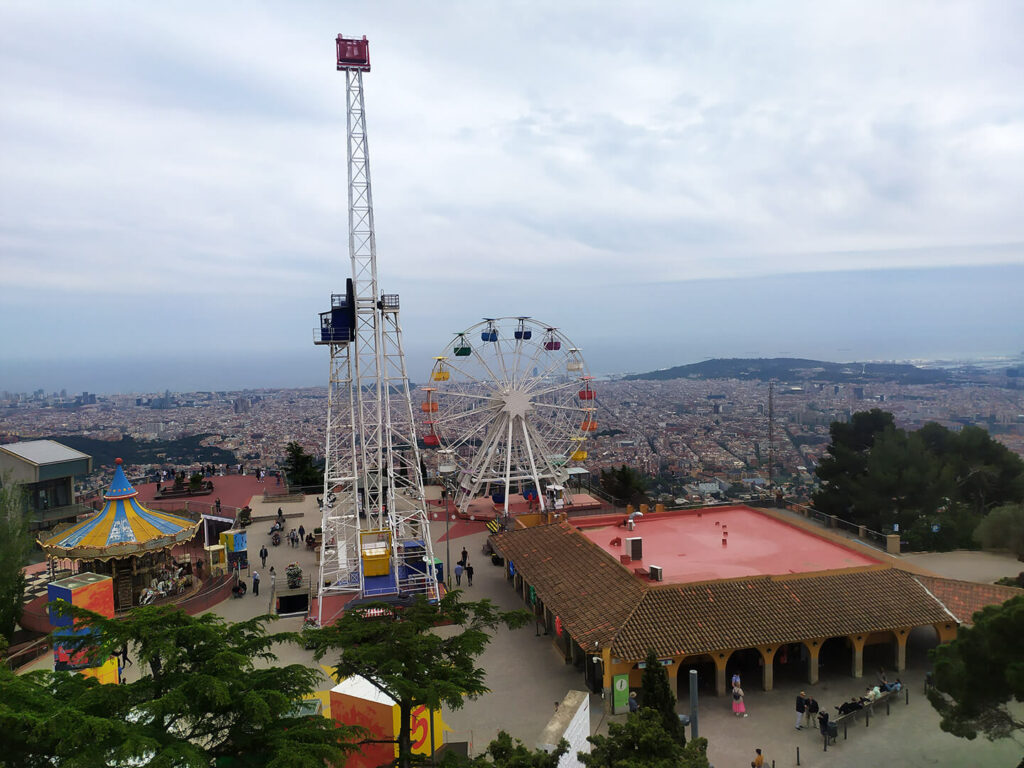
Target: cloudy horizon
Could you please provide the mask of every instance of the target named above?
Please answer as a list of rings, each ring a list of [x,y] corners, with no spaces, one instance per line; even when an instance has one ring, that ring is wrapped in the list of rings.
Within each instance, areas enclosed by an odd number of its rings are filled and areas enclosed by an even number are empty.
[[[310,385],[327,372],[323,354],[311,344],[316,317],[347,277],[344,76],[333,69],[333,38],[337,33],[370,38],[373,68],[365,83],[381,287],[402,294],[405,344],[415,379],[455,332],[488,315],[534,315],[559,326],[582,347],[595,371],[647,370],[714,357],[788,356],[827,359],[897,359],[1019,353],[1024,347],[1024,218],[1023,9],[1011,2],[681,4],[650,1],[625,7],[609,3],[380,3],[348,8],[335,3],[128,4],[12,1],[0,8],[0,289],[1,389],[72,388],[95,390],[225,389],[244,377],[243,386]]]

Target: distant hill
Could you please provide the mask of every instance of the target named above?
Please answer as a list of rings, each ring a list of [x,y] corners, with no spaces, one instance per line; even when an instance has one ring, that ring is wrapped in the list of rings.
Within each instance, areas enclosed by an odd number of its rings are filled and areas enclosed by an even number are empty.
[[[202,446],[200,441],[209,435],[194,435],[174,440],[152,441],[138,441],[131,437],[125,437],[119,441],[108,441],[77,435],[57,436],[48,438],[93,456],[93,467],[105,465],[113,466],[115,458],[122,458],[128,465],[147,464],[188,464],[192,463],[235,464],[237,460],[233,452],[218,448]]]
[[[728,359],[713,359],[693,364],[626,376],[625,380],[667,380],[683,378],[704,379],[778,380],[788,382],[813,380],[831,383],[856,383],[878,381],[895,382],[905,384],[929,384],[942,383],[949,380],[948,372],[940,369],[926,369],[908,364],[884,363],[837,363],[795,358],[765,358],[751,359],[732,358]]]

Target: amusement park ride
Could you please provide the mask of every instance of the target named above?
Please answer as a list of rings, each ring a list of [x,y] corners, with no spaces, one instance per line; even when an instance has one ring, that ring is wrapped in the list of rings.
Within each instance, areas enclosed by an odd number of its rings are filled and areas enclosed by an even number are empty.
[[[329,347],[330,355],[319,598],[318,617],[322,622],[324,598],[332,594],[354,593],[367,598],[422,594],[437,600],[439,591],[426,511],[420,457],[416,438],[399,319],[399,296],[379,292],[368,147],[363,92],[363,73],[370,71],[368,40],[337,37],[337,70],[346,73],[349,252],[352,272],[344,294],[331,294],[331,310],[321,313],[315,343]]]
[[[559,511],[571,502],[567,484],[572,472],[570,463],[586,460],[585,439],[597,430],[595,393],[581,351],[559,330],[526,317],[489,318],[457,334],[445,353],[436,358],[421,408],[425,417],[423,445],[440,449],[449,472],[458,476],[454,502],[464,516],[478,500],[507,520],[516,494],[531,508],[540,512]]]
[[[346,77],[350,279],[343,294],[332,294],[330,310],[322,313],[314,341],[330,351],[318,620],[323,621],[325,597],[349,593],[371,599],[420,594],[439,599],[440,570],[434,562],[425,500],[420,449],[417,441],[399,321],[399,296],[379,291],[362,74],[370,70],[368,40],[337,37],[337,67]],[[465,515],[476,502],[508,521],[515,494],[528,509],[555,511],[572,502],[567,489],[571,463],[586,460],[585,440],[597,430],[595,393],[581,352],[561,331],[526,317],[490,318],[458,334],[435,362],[420,410],[425,417],[423,447],[439,450],[439,472],[456,480],[456,507]]]

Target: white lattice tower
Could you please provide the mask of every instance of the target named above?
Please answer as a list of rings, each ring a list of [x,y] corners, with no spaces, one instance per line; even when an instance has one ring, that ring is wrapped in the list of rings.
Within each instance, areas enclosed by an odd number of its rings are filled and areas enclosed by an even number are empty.
[[[362,536],[386,538],[391,544],[391,564],[398,593],[423,593],[438,598],[421,471],[399,323],[399,302],[397,294],[381,295],[378,285],[372,197],[362,75],[370,69],[367,38],[360,40],[337,37],[338,68],[346,77],[349,234],[349,249],[352,277],[345,299],[332,296],[332,308],[345,303],[351,327],[341,332],[335,315],[326,325],[323,317],[318,343],[330,343],[331,367],[329,383],[320,582],[319,596],[340,592],[364,592],[366,582],[360,564]]]

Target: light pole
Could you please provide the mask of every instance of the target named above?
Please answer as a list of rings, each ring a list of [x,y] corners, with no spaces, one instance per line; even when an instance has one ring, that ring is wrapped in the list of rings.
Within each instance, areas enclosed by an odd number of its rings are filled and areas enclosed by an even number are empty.
[[[451,589],[452,579],[450,548],[450,521],[452,516],[449,511],[448,502],[450,481],[456,470],[456,466],[451,463],[439,464],[438,473],[442,480],[442,502],[446,523],[446,533],[445,537],[446,553],[445,561],[446,573],[446,588]],[[444,449],[441,453],[448,454],[445,458],[451,459],[451,449]]]

